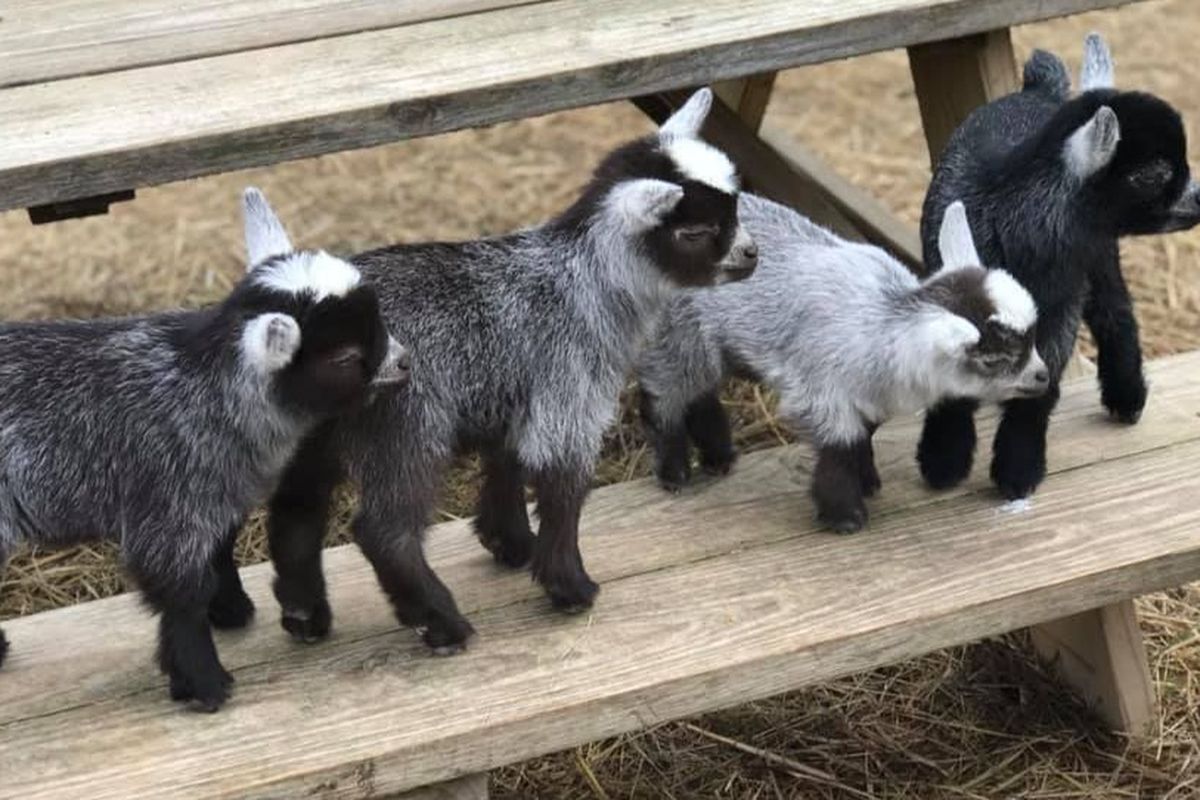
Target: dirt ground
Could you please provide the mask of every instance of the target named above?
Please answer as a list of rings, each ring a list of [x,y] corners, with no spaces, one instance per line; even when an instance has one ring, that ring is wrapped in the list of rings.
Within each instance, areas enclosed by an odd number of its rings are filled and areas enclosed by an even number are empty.
[[[758,703],[555,755],[494,773],[491,787],[498,798],[1200,798],[1200,587],[1193,586],[1138,601],[1163,714],[1162,726],[1146,743],[1132,743],[1108,735],[1042,670],[1019,635],[959,648]],[[0,319],[116,314],[213,301],[231,287],[242,270],[238,199],[241,186],[262,186],[299,243],[347,252],[399,240],[474,237],[535,223],[567,204],[603,152],[650,126],[631,106],[618,104],[141,191],[136,202],[119,205],[106,217],[32,228],[23,213],[0,214]],[[769,117],[915,225],[929,168],[904,53],[893,52],[795,71],[781,77]],[[1193,0],[1156,0],[1131,7],[1020,28],[1014,35],[1020,59],[1036,46],[1056,51],[1077,67],[1083,35],[1094,29],[1106,35],[1115,53],[1119,86],[1153,91],[1178,105],[1190,127],[1192,163],[1200,168],[1200,79],[1200,4]],[[1200,231],[1127,242],[1123,247],[1125,273],[1135,295],[1145,350],[1153,356],[1200,347]],[[8,567],[0,595],[0,619],[110,594],[123,588],[111,549],[102,546],[57,553],[20,553]],[[771,446],[785,437],[750,387],[736,386],[726,396],[744,449]],[[610,482],[646,474],[648,459],[629,410],[608,442],[600,480]],[[456,474],[441,505],[444,517],[470,513],[475,475],[469,463]],[[242,541],[240,557],[247,562],[265,557],[258,521]],[[346,499],[335,539],[343,540],[350,499]]]

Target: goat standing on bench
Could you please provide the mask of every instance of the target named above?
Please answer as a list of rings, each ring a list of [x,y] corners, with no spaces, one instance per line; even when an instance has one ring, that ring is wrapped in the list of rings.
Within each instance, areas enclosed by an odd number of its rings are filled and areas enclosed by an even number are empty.
[[[939,239],[942,268],[923,282],[880,248],[842,240],[785,207],[754,195],[741,195],[738,216],[762,250],[759,267],[748,281],[686,294],[673,301],[638,364],[643,419],[656,454],[656,471],[663,486],[675,490],[690,478],[689,434],[700,449],[701,464],[711,473],[726,473],[734,461],[729,425],[717,395],[724,376],[739,372],[763,381],[779,394],[779,416],[794,429],[810,432],[819,454],[812,489],[820,520],[840,532],[858,531],[868,520],[864,499],[881,487],[870,442],[875,428],[891,417],[923,411],[947,395],[991,401],[1041,394],[1049,383],[1045,367],[1033,345],[1036,311],[1032,298],[1006,272],[981,267],[961,202],[947,208]]]
[[[226,700],[232,679],[219,662],[209,626],[240,627],[249,622],[254,610],[240,583],[233,556],[235,537],[247,514],[267,497],[299,444],[317,422],[361,404],[377,386],[403,380],[405,352],[385,331],[375,296],[350,264],[320,252],[295,252],[262,195],[249,190],[244,201],[251,270],[223,303],[209,309],[112,320],[20,323],[0,325],[0,563],[19,540],[56,548],[98,538],[118,539],[124,563],[152,607],[160,613],[159,663],[170,680],[170,697],[213,712]],[[0,633],[0,659],[6,645]]]
[[[666,302],[678,289],[744,278],[753,270],[757,252],[737,222],[737,175],[728,157],[696,138],[711,104],[711,92],[702,89],[655,134],[618,149],[603,161],[580,198],[560,216],[540,227],[492,239],[450,244],[398,245],[359,255],[353,261],[379,290],[384,315],[413,350],[412,380],[406,389],[365,409],[307,443],[272,503],[269,530],[284,627],[303,641],[326,635],[331,617],[320,567],[321,540],[341,459],[361,488],[361,508],[353,526],[354,537],[373,566],[401,624],[421,629],[425,642],[439,654],[460,650],[473,631],[425,560],[422,541],[443,472],[457,451],[478,450],[485,473],[476,527],[481,543],[505,566],[528,564],[556,607],[571,612],[589,607],[599,589],[584,569],[577,542],[579,519],[605,430],[615,417],[620,394],[641,343]],[[536,539],[529,528],[524,487],[528,477],[536,491],[540,529]]]
[[[1012,500],[1032,494],[1046,473],[1046,427],[1059,395],[1059,379],[1072,353],[1081,315],[1096,341],[1102,402],[1116,420],[1131,424],[1139,420],[1147,394],[1132,302],[1120,270],[1118,243],[1119,236],[1184,230],[1200,223],[1200,187],[1189,179],[1184,128],[1176,110],[1148,93],[1114,91],[1112,62],[1104,41],[1094,34],[1086,39],[1081,95],[1069,100],[1069,76],[1058,57],[1037,50],[1024,68],[1024,89],[976,109],[952,136],[936,169],[923,209],[922,236],[927,267],[937,269],[936,226],[949,202],[962,198],[968,206],[979,249],[986,262],[1003,266],[1031,292],[1039,308],[1038,346],[1050,369],[1051,387],[1043,397],[1014,400],[1007,404],[994,443],[991,477],[1004,496]],[[951,398],[928,415],[917,455],[924,478],[934,488],[951,487],[970,472],[976,442],[973,401]]]

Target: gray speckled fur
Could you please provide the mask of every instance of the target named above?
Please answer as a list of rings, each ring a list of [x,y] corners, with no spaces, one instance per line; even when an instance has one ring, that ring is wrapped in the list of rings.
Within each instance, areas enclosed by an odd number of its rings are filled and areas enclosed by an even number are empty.
[[[780,394],[779,415],[797,430],[809,431],[819,446],[848,444],[865,439],[874,427],[891,417],[919,412],[948,394],[997,400],[1009,395],[1022,376],[1006,375],[989,382],[965,369],[966,353],[948,351],[940,336],[949,311],[921,296],[922,283],[902,265],[877,247],[845,241],[783,206],[754,195],[740,195],[739,218],[761,249],[756,274],[743,282],[692,292],[674,299],[638,366],[638,382],[654,399],[655,412],[668,427],[678,427],[689,406],[703,394],[714,391],[725,376],[735,369],[746,369]]]

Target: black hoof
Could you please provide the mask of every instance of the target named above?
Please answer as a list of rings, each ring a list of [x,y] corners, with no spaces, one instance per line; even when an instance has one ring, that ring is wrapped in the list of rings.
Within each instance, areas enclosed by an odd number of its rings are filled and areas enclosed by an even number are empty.
[[[234,596],[217,596],[210,603],[208,611],[209,620],[213,627],[220,629],[236,629],[246,627],[254,617],[255,607],[252,601],[244,591],[239,591]]]
[[[1019,500],[1032,494],[1044,478],[1046,469],[1044,459],[1026,450],[1020,450],[1010,447],[998,446],[994,456],[990,471],[992,480],[1001,495],[1008,500]]]
[[[542,584],[555,610],[568,614],[578,614],[590,610],[601,587],[581,571],[578,575],[543,580]]]
[[[294,608],[284,608],[281,617],[281,625],[295,640],[305,643],[315,643],[327,637],[331,629],[332,617],[330,606],[326,600],[321,599],[311,607],[306,609]]]
[[[490,552],[497,563],[508,568],[517,569],[527,566],[531,561],[536,541],[534,534],[528,528],[503,534],[487,533],[477,530],[478,537],[482,545]]]
[[[205,673],[189,676],[178,670],[172,670],[169,676],[169,692],[172,700],[186,703],[191,710],[203,713],[213,713],[220,709],[227,700],[234,680],[233,676],[218,666],[217,670],[210,673]]]
[[[864,505],[857,508],[825,511],[819,514],[819,521],[830,528],[835,532],[841,534],[851,534],[859,531],[866,525],[868,518],[868,513]]]
[[[736,451],[732,450],[713,454],[701,452],[701,467],[707,474],[719,477],[729,475],[737,461],[737,455]]]
[[[1120,379],[1110,378],[1102,383],[1102,403],[1114,420],[1124,424],[1135,424],[1140,420],[1147,398],[1147,387],[1141,375],[1136,373],[1133,377]]]
[[[690,483],[692,476],[690,464],[683,463],[679,464],[661,466],[655,473],[660,487],[665,490],[672,493],[678,493]]]
[[[465,618],[459,617],[455,619],[441,620],[426,627],[422,634],[422,639],[435,656],[449,656],[457,654],[465,650],[468,642],[475,634],[473,627]]]

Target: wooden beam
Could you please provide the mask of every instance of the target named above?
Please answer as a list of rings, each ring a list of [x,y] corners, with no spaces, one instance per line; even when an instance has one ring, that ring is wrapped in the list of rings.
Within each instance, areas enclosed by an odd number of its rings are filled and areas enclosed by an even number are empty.
[[[453,17],[548,0],[289,0],[177,0],[157,10],[145,0],[76,0],[58,13],[48,13],[44,0],[5,0],[0,28],[0,87],[30,84],[213,56]],[[69,14],[69,24],[62,18]]]
[[[1127,0],[860,0],[660,0],[555,0],[457,17],[154,66],[0,89],[0,210],[30,206],[373,145],[828,60],[1117,4]]]
[[[1060,675],[1113,729],[1135,737],[1147,736],[1152,731],[1157,719],[1154,689],[1149,670],[1147,656],[1134,604],[1129,599],[1030,628],[1032,641],[1037,652],[1054,666]]]
[[[907,48],[923,125],[932,163],[936,162],[950,136],[971,111],[986,102],[1014,91],[1018,87],[1016,63],[1008,27],[954,39],[938,41]]]
[[[714,85],[713,89],[719,99],[729,108],[753,131],[760,130],[776,80],[777,72],[768,72],[729,81],[724,81]]]

